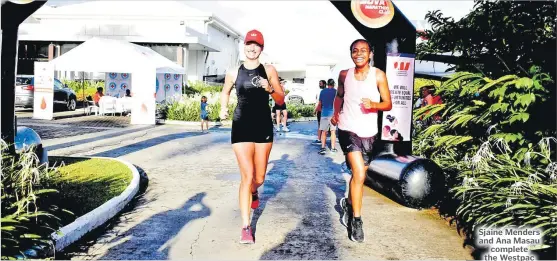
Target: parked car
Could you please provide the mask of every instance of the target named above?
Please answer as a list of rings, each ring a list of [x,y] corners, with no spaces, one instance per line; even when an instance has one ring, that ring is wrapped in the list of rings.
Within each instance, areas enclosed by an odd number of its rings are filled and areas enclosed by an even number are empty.
[[[319,93],[320,89],[318,87],[312,88],[300,83],[291,83],[289,87],[290,92],[285,97],[287,103],[310,104],[317,104],[317,97]]]
[[[15,92],[16,99],[15,102],[15,106],[18,107],[32,108],[34,104],[34,75],[19,75],[16,77]],[[66,109],[72,111],[76,109],[77,102],[76,93],[66,85],[57,79],[54,79],[54,86],[53,90],[54,94],[54,106],[62,106]]]

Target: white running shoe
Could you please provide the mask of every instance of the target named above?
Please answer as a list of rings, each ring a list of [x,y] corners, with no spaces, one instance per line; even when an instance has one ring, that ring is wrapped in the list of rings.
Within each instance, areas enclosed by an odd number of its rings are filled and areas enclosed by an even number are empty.
[[[289,130],[287,126],[285,126],[281,129],[285,132],[289,132]]]

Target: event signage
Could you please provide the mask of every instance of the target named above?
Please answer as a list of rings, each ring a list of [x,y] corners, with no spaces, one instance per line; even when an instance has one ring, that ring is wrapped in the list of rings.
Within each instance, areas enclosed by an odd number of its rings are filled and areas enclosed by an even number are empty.
[[[178,74],[162,73],[158,73],[156,81],[157,85],[156,86],[156,101],[160,103],[160,102],[167,101],[176,100],[180,98],[182,94],[182,76],[184,75]]]
[[[47,62],[35,62],[34,77],[34,97],[33,118],[36,119],[52,120],[53,119],[54,79],[54,69],[53,65]]]
[[[387,56],[387,63],[386,74],[388,82],[392,104],[392,109],[383,113],[381,133],[382,140],[389,141],[410,141],[411,136],[412,116],[413,89],[414,79],[414,64],[415,54],[399,54],[389,53]]]
[[[351,9],[354,16],[359,22],[367,27],[372,28],[379,28],[383,27],[389,23],[393,18],[395,10],[393,5],[390,0],[351,0]]]
[[[110,73],[106,73],[105,82],[104,95],[110,96],[118,98],[125,97],[127,88],[131,90],[131,81],[129,73],[116,73],[112,72]]]

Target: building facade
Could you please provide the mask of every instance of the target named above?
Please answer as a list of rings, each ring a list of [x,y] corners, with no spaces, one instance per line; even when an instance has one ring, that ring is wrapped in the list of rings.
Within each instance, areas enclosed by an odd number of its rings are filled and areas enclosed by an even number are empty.
[[[45,5],[22,24],[19,29],[18,74],[33,74],[34,61],[49,61],[69,51],[83,42],[93,37],[98,37],[122,40],[149,47],[158,53],[184,67],[187,73],[186,80],[191,81],[203,80],[203,76],[224,74],[229,67],[239,64],[239,43],[243,42],[243,36],[216,16],[187,6],[187,2],[181,1],[92,1],[55,7]],[[102,78],[102,72],[87,73],[85,78]],[[69,79],[79,77],[77,73],[66,72],[63,77]]]

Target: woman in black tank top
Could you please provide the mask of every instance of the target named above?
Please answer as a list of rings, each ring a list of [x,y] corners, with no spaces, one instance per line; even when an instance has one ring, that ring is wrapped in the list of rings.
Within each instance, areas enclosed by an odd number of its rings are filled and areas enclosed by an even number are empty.
[[[259,56],[263,49],[264,43],[262,34],[256,30],[249,31],[245,38],[244,52],[246,56],[246,60],[238,69],[228,70],[221,96],[221,106],[220,119],[228,119],[228,100],[233,87],[235,87],[238,100],[233,116],[231,138],[232,146],[238,161],[241,174],[241,181],[239,195],[240,206],[242,221],[242,227],[240,243],[250,244],[254,243],[254,237],[250,226],[250,207],[255,210],[259,205],[259,199],[257,190],[263,183],[265,179],[267,164],[273,141],[273,126],[269,104],[269,94],[274,99],[276,104],[280,105],[284,104],[284,92],[280,86],[278,74],[272,65],[263,66],[259,61]]]

